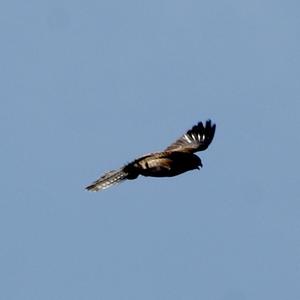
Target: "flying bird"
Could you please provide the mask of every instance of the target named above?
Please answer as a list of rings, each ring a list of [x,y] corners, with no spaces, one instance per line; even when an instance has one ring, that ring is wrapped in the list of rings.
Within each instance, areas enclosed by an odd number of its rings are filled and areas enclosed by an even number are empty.
[[[196,152],[206,150],[212,141],[215,133],[216,125],[212,124],[211,120],[207,120],[204,127],[203,122],[200,122],[189,130],[177,140],[161,152],[156,152],[144,155],[138,158],[118,169],[106,173],[90,185],[86,187],[87,190],[92,191],[96,191],[103,190],[119,183],[125,180],[131,180],[136,179],[139,175],[155,177],[172,177],[191,170],[202,168],[202,161],[198,156],[194,154]]]

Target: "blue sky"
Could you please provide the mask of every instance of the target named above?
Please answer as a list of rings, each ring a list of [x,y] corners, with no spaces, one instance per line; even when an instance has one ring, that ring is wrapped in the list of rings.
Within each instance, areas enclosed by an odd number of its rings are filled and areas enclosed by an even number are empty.
[[[172,1],[168,0],[140,1],[30,1],[3,1],[0,5],[0,79],[1,187],[0,210],[0,298],[8,300],[98,299],[113,300],[156,299],[259,300],[300,299],[300,194],[299,190],[300,30],[300,1],[233,1]],[[210,118],[217,123],[217,132],[211,147],[201,155],[204,169],[169,179],[141,178],[99,193],[89,193],[83,188],[104,172],[118,167],[142,154],[164,148],[197,122]]]

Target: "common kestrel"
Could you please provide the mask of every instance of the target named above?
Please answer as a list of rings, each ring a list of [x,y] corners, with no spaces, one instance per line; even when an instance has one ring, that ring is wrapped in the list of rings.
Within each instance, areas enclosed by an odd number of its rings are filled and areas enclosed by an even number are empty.
[[[216,125],[211,123],[211,119],[205,122],[205,127],[202,122],[200,122],[189,130],[177,140],[163,151],[147,154],[138,158],[119,169],[108,172],[91,184],[85,188],[90,191],[97,191],[102,190],[128,179],[129,180],[136,179],[139,175],[155,177],[172,177],[188,171],[202,167],[201,159],[193,153],[200,151],[206,150],[212,141],[215,133]]]

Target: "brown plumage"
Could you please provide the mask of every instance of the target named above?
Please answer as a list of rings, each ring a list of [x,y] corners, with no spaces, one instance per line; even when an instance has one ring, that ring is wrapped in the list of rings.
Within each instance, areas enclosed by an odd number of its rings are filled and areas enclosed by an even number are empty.
[[[194,126],[176,141],[161,152],[158,152],[145,155],[127,164],[119,169],[108,172],[90,185],[86,187],[87,190],[94,191],[102,190],[126,180],[136,179],[139,175],[157,177],[170,177],[175,176],[190,170],[197,169],[202,166],[201,159],[193,153],[196,152],[206,150],[213,139],[215,133],[216,125],[212,124],[210,120],[207,120],[205,126],[200,122]]]

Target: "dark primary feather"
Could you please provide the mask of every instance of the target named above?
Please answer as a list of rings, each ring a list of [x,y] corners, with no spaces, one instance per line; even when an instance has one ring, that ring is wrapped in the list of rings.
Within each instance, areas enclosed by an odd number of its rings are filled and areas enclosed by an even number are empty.
[[[195,152],[206,150],[209,145],[213,139],[215,133],[216,125],[211,123],[211,120],[207,120],[205,126],[200,122],[189,130],[182,136],[177,140],[165,149],[165,151],[178,151],[194,153]]]

